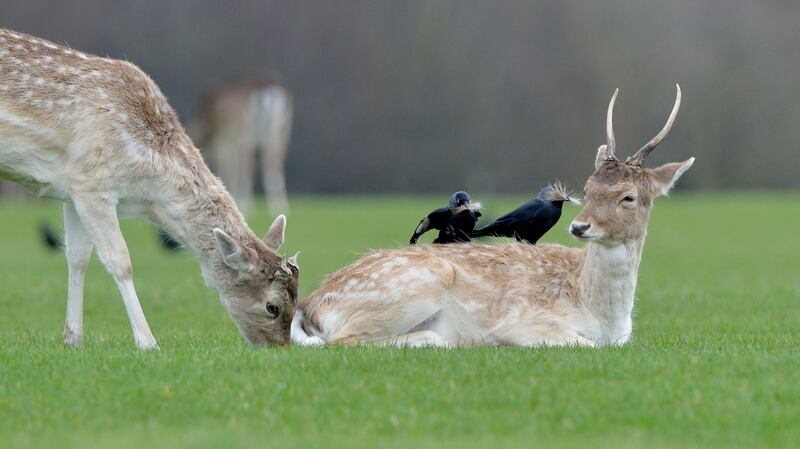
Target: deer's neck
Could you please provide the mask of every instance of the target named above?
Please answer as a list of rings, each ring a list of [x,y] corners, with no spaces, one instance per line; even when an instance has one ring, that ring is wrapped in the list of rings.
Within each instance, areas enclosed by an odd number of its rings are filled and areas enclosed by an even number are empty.
[[[633,308],[635,291],[644,238],[640,240],[612,247],[594,243],[588,243],[585,262],[580,273],[580,286],[582,299],[599,323],[599,329],[594,339],[600,343],[613,344],[621,344],[628,340],[632,327],[631,313]]]
[[[216,245],[213,233],[213,228],[219,228],[248,247],[250,242],[257,238],[247,225],[244,218],[236,206],[232,198],[219,180],[208,172],[205,176],[199,175],[199,179],[187,180],[185,185],[178,186],[161,200],[154,203],[150,212],[152,220],[189,249],[199,261],[206,284],[212,289],[219,290],[225,280],[221,278],[230,271],[224,268],[224,263]]]

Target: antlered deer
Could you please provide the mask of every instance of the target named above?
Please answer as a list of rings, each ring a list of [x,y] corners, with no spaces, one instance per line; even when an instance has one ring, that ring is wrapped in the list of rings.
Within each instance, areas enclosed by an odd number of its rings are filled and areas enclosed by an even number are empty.
[[[630,337],[632,326],[631,315],[640,259],[653,200],[667,193],[677,180],[693,164],[694,159],[650,169],[642,166],[646,156],[668,133],[679,109],[681,96],[679,86],[675,105],[664,128],[648,143],[624,162],[616,158],[612,117],[616,91],[610,102],[607,115],[607,143],[598,149],[593,173],[585,185],[586,206],[570,226],[571,234],[588,244],[582,249],[553,245],[536,246],[517,243],[491,246],[471,243],[459,245],[431,245],[393,250],[375,251],[329,277],[318,290],[300,302],[292,326],[292,341],[304,345],[369,342],[392,345],[516,345],[523,346],[624,344]]]
[[[285,160],[289,142],[293,111],[292,96],[276,75],[241,78],[227,83],[211,91],[205,95],[191,128],[193,136],[209,162],[211,168],[223,181],[241,209],[246,211],[251,205],[256,182],[254,166],[258,150],[261,168],[261,183],[267,198],[267,205],[271,213],[285,213],[288,208],[284,170]]]
[[[284,240],[285,217],[277,217],[262,241],[250,230],[222,183],[210,172],[154,81],[129,62],[96,57],[21,33],[0,29],[0,176],[17,181],[38,195],[64,201],[65,237],[69,284],[64,339],[67,345],[80,345],[83,340],[83,277],[93,246],[118,286],[131,324],[135,344],[142,349],[157,347],[135,292],[129,253],[119,227],[118,215],[144,215],[184,243],[198,258],[206,284],[219,292],[221,300],[242,334],[252,344],[287,344],[299,272],[294,258],[286,261],[276,252]]]

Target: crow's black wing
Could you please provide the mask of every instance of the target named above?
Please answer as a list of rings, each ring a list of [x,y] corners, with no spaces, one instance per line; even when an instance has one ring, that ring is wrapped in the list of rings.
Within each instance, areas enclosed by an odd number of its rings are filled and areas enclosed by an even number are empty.
[[[411,245],[415,244],[420,236],[429,230],[432,229],[440,230],[445,227],[452,216],[450,209],[445,207],[446,208],[440,208],[433,211],[420,221],[413,234],[410,240]]]
[[[519,240],[524,240],[532,244],[536,244],[540,238],[552,228],[559,220],[562,209],[546,205],[538,209],[535,213],[531,214],[529,221],[527,222],[517,230],[516,237]]]
[[[443,243],[466,242],[470,241],[470,235],[474,228],[477,221],[477,215],[480,214],[470,210],[465,210],[454,215],[449,221],[447,225],[440,232],[434,243]]]
[[[502,237],[514,237],[516,232],[519,227],[524,225],[530,218],[542,205],[541,201],[534,199],[498,218],[491,223],[472,232],[473,237],[493,236]]]

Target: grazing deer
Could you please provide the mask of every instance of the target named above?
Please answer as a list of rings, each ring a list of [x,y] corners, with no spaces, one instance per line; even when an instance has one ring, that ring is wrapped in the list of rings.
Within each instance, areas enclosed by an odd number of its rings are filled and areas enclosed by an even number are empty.
[[[256,152],[259,152],[262,188],[266,194],[268,207],[271,213],[285,213],[288,208],[284,170],[286,154],[288,149],[293,111],[292,96],[275,75],[256,78],[243,78],[232,81],[209,92],[203,98],[196,118],[191,128],[193,136],[209,161],[210,167],[224,182],[242,210],[247,210],[252,204],[256,178]]]
[[[134,288],[130,256],[118,223],[118,215],[144,215],[185,244],[198,259],[207,286],[219,292],[221,301],[245,338],[253,344],[287,344],[296,297],[299,271],[294,258],[285,261],[277,252],[284,239],[285,217],[278,216],[262,241],[250,230],[221,181],[210,172],[156,84],[138,68],[128,62],[96,57],[21,33],[0,29],[0,176],[19,182],[37,195],[63,201],[66,251],[68,263],[68,295],[64,340],[67,345],[81,345],[83,340],[83,284],[85,272],[93,247],[116,282],[129,317],[136,347],[157,348],[157,343],[147,323]]]
[[[292,326],[292,341],[305,345],[368,342],[392,345],[514,345],[523,346],[624,344],[630,337],[637,274],[653,199],[667,193],[682,174],[692,166],[694,159],[650,169],[642,167],[646,156],[669,133],[679,108],[681,96],[679,86],[675,105],[664,128],[648,143],[624,162],[617,159],[612,121],[615,93],[610,102],[607,115],[607,143],[597,151],[594,172],[585,185],[586,204],[569,229],[575,237],[588,244],[582,249],[553,245],[536,246],[517,243],[491,246],[471,243],[459,245],[426,245],[420,247],[375,251],[327,278],[318,290],[300,302]]]

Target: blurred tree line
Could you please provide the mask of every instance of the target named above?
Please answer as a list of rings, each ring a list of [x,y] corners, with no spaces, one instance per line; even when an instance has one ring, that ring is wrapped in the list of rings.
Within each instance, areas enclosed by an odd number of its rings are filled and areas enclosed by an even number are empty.
[[[4,0],[0,8],[0,26],[38,35],[93,53],[131,60],[151,75],[187,123],[202,91],[234,75],[271,68],[280,72],[295,96],[296,115],[287,169],[289,192],[449,192],[461,188],[479,192],[532,192],[557,177],[578,188],[591,171],[596,147],[604,142],[605,108],[615,86],[620,88],[615,118],[619,154],[631,154],[660,129],[674,101],[674,82],[680,82],[685,99],[671,136],[653,153],[651,164],[697,156],[697,162],[682,184],[683,188],[798,188],[800,159],[800,2],[787,0],[672,0],[645,2],[634,0],[504,1],[324,1],[100,0]]]

